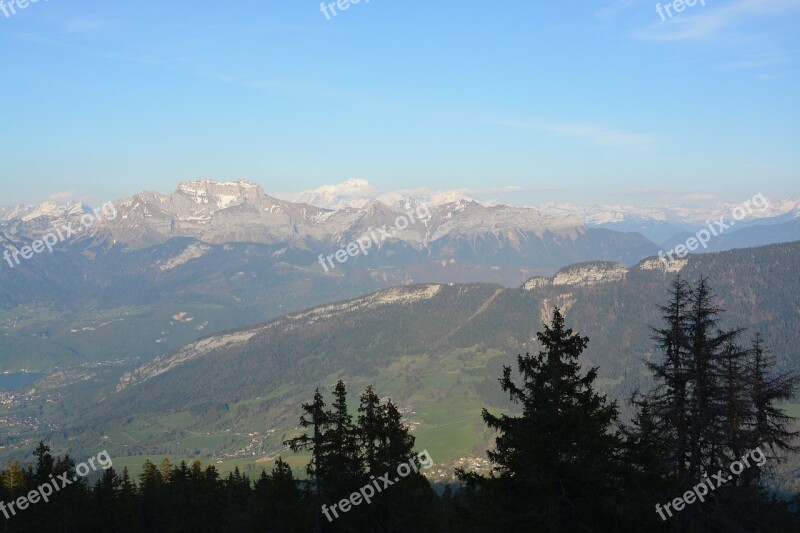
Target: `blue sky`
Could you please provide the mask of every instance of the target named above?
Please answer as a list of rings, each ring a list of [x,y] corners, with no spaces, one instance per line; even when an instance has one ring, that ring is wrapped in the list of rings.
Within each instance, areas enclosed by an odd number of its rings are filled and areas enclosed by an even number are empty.
[[[628,0],[549,2],[514,0],[496,3],[467,1],[365,0],[327,20],[317,0],[165,1],[38,0],[6,18],[0,10],[0,205],[73,197],[96,204],[145,190],[172,191],[180,180],[204,178],[255,180],[269,192],[292,192],[355,178],[367,179],[382,189],[463,189],[518,205],[552,202],[649,204],[740,201],[760,192],[772,196],[800,196],[800,136],[800,0],[704,0],[662,22],[652,1]]]

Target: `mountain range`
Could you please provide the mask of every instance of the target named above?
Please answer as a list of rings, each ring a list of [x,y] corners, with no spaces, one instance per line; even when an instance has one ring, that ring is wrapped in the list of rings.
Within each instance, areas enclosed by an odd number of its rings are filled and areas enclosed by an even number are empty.
[[[248,181],[225,182],[201,180],[180,183],[173,193],[144,192],[113,202],[114,216],[99,211],[96,223],[47,251],[15,264],[9,259],[0,263],[0,371],[45,370],[99,362],[145,360],[211,333],[256,323],[320,304],[342,300],[383,288],[422,283],[494,283],[513,288],[535,276],[550,276],[566,265],[586,261],[615,261],[629,267],[659,251],[655,232],[671,247],[687,238],[700,222],[734,209],[730,203],[707,210],[656,208],[545,206],[539,209],[482,203],[453,190],[408,197],[409,191],[383,194],[363,179],[298,194],[293,200],[266,194],[258,184]],[[5,252],[20,252],[54,229],[70,223],[79,228],[83,216],[96,212],[85,204],[48,202],[38,205],[0,208],[0,244]],[[797,202],[772,200],[764,211],[756,210],[734,230],[711,241],[709,250],[720,250],[800,239]],[[347,256],[347,262],[323,262],[367,234],[375,236],[367,255]],[[386,238],[377,228],[390,232]]]
[[[382,191],[366,180],[355,179],[298,193],[267,195],[259,185],[250,181],[222,182],[206,179],[180,183],[172,194],[145,192],[114,202],[126,215],[123,220],[107,226],[126,245],[140,246],[162,241],[171,236],[189,236],[213,242],[290,242],[294,239],[326,239],[340,234],[365,212],[379,204],[391,210],[407,210],[409,206],[424,204],[430,207],[452,206],[444,215],[464,204],[477,204],[487,208],[514,209],[495,200],[483,201],[476,199],[475,193],[486,192],[463,189],[431,191],[426,189]],[[534,211],[547,218],[542,225],[583,225],[588,228],[603,228],[623,232],[639,232],[658,245],[683,232],[693,232],[722,216],[730,217],[731,212],[741,204],[722,202],[710,207],[602,205],[584,205],[547,203],[524,208],[524,212]],[[74,202],[58,203],[50,201],[41,204],[0,207],[0,223],[11,224],[20,231],[35,229],[43,223],[55,223],[90,211],[88,206]],[[765,199],[766,205],[749,210],[740,227],[780,225],[800,219],[800,201],[793,199]],[[229,227],[232,223],[242,228],[237,231]],[[296,231],[286,230],[296,224]],[[205,231],[200,227],[209,224]]]

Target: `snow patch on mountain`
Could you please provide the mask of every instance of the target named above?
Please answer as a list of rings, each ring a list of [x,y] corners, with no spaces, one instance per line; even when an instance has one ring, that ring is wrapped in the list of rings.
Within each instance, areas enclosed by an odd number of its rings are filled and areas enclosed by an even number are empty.
[[[10,206],[0,209],[0,221],[8,221],[19,220],[25,222],[33,221],[40,218],[53,220],[58,219],[65,219],[91,212],[90,208],[82,203],[74,202],[57,203],[57,202],[48,201],[40,204],[30,205]]]
[[[368,181],[361,179],[350,179],[342,183],[334,185],[328,185],[294,194],[279,196],[293,202],[304,203],[318,207],[328,209],[338,210],[350,208],[362,208],[371,202],[377,201],[390,206],[401,207],[410,202],[424,203],[430,206],[436,206],[463,201],[478,202],[463,190],[428,191],[424,189],[416,190],[382,191]]]
[[[335,185],[325,185],[319,188],[305,191],[289,196],[288,200],[298,203],[304,203],[318,207],[329,209],[361,208],[371,200],[375,200],[379,194],[377,188],[365,179],[350,179],[342,183]]]
[[[180,183],[175,193],[186,197],[196,204],[224,209],[245,203],[252,198],[254,189],[260,191],[260,186],[256,183],[245,180],[233,182],[219,182],[208,179],[193,181],[188,181]]]

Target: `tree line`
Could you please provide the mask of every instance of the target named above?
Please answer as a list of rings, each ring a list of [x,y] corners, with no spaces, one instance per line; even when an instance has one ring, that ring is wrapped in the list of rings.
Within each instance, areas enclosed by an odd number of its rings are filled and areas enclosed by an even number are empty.
[[[4,521],[4,531],[103,531],[428,532],[560,532],[671,531],[702,532],[800,531],[800,496],[777,495],[770,487],[769,472],[796,449],[793,420],[780,409],[780,403],[792,399],[800,382],[797,374],[777,372],[777,361],[758,334],[748,338],[743,330],[722,328],[722,313],[705,278],[691,285],[679,277],[672,282],[667,303],[660,307],[663,323],[651,329],[655,353],[646,363],[655,386],[628,399],[636,412],[631,424],[621,422],[618,404],[594,390],[597,368],[582,369],[579,360],[590,340],[569,328],[558,308],[537,336],[541,351],[517,356],[515,368],[505,366],[499,387],[517,407],[513,414],[482,412],[484,423],[498,435],[487,454],[494,466],[489,476],[458,470],[457,482],[436,491],[416,469],[361,505],[355,505],[333,518],[325,511],[416,457],[415,440],[395,403],[382,401],[371,386],[360,395],[356,415],[349,412],[345,382],[336,383],[329,407],[319,389],[302,409],[302,434],[284,442],[292,451],[310,454],[306,479],[297,480],[288,465],[279,457],[272,471],[252,480],[237,470],[223,478],[213,466],[146,462],[135,482],[125,468],[121,474],[109,468],[93,486],[81,479],[29,511]],[[0,501],[11,501],[56,475],[75,472],[71,458],[53,458],[45,444],[38,445],[31,465],[10,464],[0,475]],[[733,475],[730,468],[756,450],[762,454]]]

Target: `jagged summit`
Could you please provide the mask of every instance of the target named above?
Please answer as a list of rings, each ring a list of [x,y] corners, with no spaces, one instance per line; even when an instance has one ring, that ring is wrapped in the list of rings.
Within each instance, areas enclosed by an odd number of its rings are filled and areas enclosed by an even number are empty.
[[[180,183],[173,194],[186,197],[196,204],[224,209],[245,203],[259,203],[267,196],[259,184],[246,180],[241,180],[233,182],[220,182],[210,179],[186,181]]]

